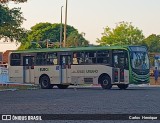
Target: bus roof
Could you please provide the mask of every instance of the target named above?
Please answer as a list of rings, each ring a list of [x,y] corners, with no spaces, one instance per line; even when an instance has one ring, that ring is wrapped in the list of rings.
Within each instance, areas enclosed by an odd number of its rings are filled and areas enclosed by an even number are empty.
[[[60,52],[75,51],[86,51],[95,50],[99,50],[114,49],[125,49],[129,47],[130,46],[92,46],[88,47],[79,47],[65,48],[43,48],[35,49],[21,50],[16,50],[12,52],[17,53],[28,53],[43,52]]]

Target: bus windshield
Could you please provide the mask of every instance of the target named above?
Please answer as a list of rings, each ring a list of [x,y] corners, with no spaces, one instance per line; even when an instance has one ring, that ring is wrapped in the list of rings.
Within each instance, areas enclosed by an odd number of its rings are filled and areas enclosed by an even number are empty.
[[[149,61],[148,54],[145,52],[134,52],[133,50],[132,54],[131,63],[133,69],[141,69],[146,70],[144,69],[149,69]]]

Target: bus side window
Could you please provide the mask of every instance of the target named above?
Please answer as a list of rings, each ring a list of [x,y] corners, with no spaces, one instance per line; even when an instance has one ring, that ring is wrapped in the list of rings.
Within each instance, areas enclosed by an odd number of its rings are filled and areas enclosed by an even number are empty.
[[[97,51],[97,63],[100,64],[111,64],[109,63],[110,61],[110,57],[109,59],[110,55],[109,54],[109,50],[100,50],[102,51]]]
[[[69,62],[66,64],[71,65],[71,56],[68,56],[67,62]]]
[[[118,67],[119,66],[118,63],[118,55],[114,55],[114,67]]]
[[[36,65],[46,65],[47,60],[46,59],[46,53],[37,53],[36,60]]]
[[[92,63],[91,57],[90,59],[88,54],[86,54],[85,57],[85,63]]]
[[[124,68],[128,70],[129,69],[129,65],[128,56],[127,52],[125,52],[125,67]]]
[[[73,55],[73,64],[83,64],[84,62],[84,53],[82,52],[74,52]]]
[[[128,66],[129,68],[128,61],[128,56],[126,51],[122,50],[120,51],[114,51],[117,52],[113,54],[113,66],[117,68],[129,69]]]
[[[13,66],[20,66],[21,62],[21,54],[16,53],[12,53],[11,56],[10,61],[11,59],[11,61],[10,65]]]
[[[66,63],[65,59],[66,60],[65,56],[64,55],[62,58],[62,61],[61,61],[64,66]]]
[[[55,52],[51,53],[48,53],[47,58],[47,65],[57,65],[57,53],[53,53]]]
[[[73,56],[73,64],[78,64],[77,53],[74,53]]]
[[[56,65],[57,65],[57,59],[55,59],[57,58],[53,59],[53,64]]]
[[[96,54],[96,50],[95,52],[91,51],[89,52],[85,52],[85,63],[92,64],[92,63],[96,63],[96,56],[95,58]]]
[[[84,52],[81,52],[79,55],[78,62],[79,60],[79,64],[83,64],[84,62],[84,58],[85,56]]]
[[[25,59],[26,61],[25,60],[25,65],[29,65],[29,59]]]

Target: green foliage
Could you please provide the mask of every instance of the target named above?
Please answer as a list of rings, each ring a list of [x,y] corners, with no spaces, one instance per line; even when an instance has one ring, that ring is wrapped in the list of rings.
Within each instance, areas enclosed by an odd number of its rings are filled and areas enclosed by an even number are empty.
[[[155,65],[154,61],[155,63],[155,54],[160,53],[160,35],[152,34],[146,38],[142,41],[142,45],[144,45],[148,48],[149,54],[150,65],[153,66]]]
[[[60,37],[60,29],[61,25],[56,23],[55,24],[47,23],[39,23],[32,27],[31,26],[31,30],[27,33],[27,35],[23,40],[22,45],[21,43],[20,49],[24,49],[35,48],[39,47],[46,48],[46,40],[49,40],[49,43],[54,43],[54,47],[59,47]],[[88,44],[88,43],[82,35],[78,33],[77,29],[74,28],[74,27],[67,25],[67,39],[66,46],[84,46]],[[62,37],[62,42],[63,40],[63,36]],[[64,26],[65,25],[61,26],[64,27]],[[62,30],[64,30],[63,27]],[[61,33],[63,34],[63,32]],[[73,45],[74,44],[76,45]]]
[[[0,4],[0,39],[3,38],[7,39],[6,40],[7,42],[9,38],[11,40],[9,41],[17,40],[15,41],[20,41],[20,40],[24,34],[25,33],[25,29],[20,27],[22,26],[21,25],[25,19],[24,18],[23,16],[22,18],[22,12],[20,12],[20,8],[17,8],[9,9],[7,6],[3,5]]]
[[[12,1],[16,3],[22,3],[28,1],[26,0],[0,0],[0,3],[4,4],[10,2],[8,1]]]
[[[141,29],[140,31],[137,27],[134,27],[131,23],[125,22],[121,22],[116,25],[115,29],[111,29],[110,27],[106,27],[104,30],[104,34],[103,32],[102,35],[101,39],[99,39],[98,38],[97,43],[100,43],[100,45],[132,45],[130,44],[136,45],[141,43],[144,38],[144,34],[143,36]]]
[[[147,38],[143,40],[142,44],[148,47],[148,51],[151,52],[156,52],[160,53],[160,35],[153,34],[147,37]]]
[[[82,46],[88,46],[89,44],[87,40],[85,40],[85,38],[83,36],[84,33],[79,34],[77,31],[72,31],[74,32],[70,32],[72,33],[68,36],[67,41],[66,47],[67,45],[67,47],[71,46],[75,47]]]

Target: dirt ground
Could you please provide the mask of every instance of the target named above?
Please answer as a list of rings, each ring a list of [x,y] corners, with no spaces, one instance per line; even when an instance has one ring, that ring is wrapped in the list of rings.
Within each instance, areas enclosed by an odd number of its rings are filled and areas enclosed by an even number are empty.
[[[150,85],[156,85],[160,85],[160,77],[158,78],[158,82],[155,84],[155,82],[154,77],[150,77]]]

